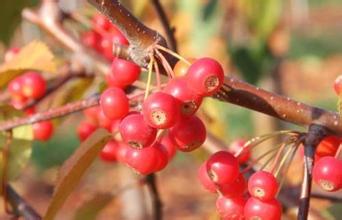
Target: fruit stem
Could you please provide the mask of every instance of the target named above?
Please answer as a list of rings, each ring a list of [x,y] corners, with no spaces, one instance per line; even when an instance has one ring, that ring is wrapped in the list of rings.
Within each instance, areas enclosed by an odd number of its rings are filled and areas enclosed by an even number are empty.
[[[159,92],[161,89],[161,85],[160,72],[159,67],[157,63],[158,62],[154,62],[155,73],[156,75],[157,89]]]
[[[145,94],[144,99],[146,100],[149,94],[150,87],[151,85],[152,73],[153,69],[154,57],[151,53],[150,56],[150,61],[148,65],[148,78],[147,80]]]
[[[169,76],[169,77],[174,78],[174,73],[169,63],[166,59],[158,50],[154,50],[160,60],[161,60],[162,64],[166,71]]]
[[[177,53],[176,53],[171,50],[164,47],[160,45],[156,45],[156,48],[165,52],[175,57],[184,62],[188,65],[190,66],[191,64],[191,62],[190,62],[186,59]]]

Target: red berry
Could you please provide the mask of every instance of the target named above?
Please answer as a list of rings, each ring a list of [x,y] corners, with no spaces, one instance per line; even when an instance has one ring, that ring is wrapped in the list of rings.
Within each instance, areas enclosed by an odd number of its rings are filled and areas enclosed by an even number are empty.
[[[335,79],[334,84],[334,89],[337,95],[340,95],[342,90],[342,75],[340,75]]]
[[[28,115],[32,115],[36,113],[36,109],[35,106],[31,106],[33,107],[30,107],[24,110],[25,114]]]
[[[259,199],[263,201],[268,201],[274,199],[278,190],[278,183],[276,179],[273,174],[270,173],[265,171],[257,171],[249,178],[248,183],[248,188],[250,195]]]
[[[163,145],[158,142],[157,142],[152,145],[156,148],[156,158],[157,163],[154,172],[160,171],[166,167],[168,163],[168,153],[165,149]]]
[[[282,209],[280,203],[276,200],[271,200],[267,202],[264,202],[260,200],[253,197],[250,197],[247,201],[245,205],[244,211],[244,215],[246,220],[280,220],[281,218],[281,213]]]
[[[207,171],[207,164],[205,161],[200,167],[198,170],[198,175],[197,175],[200,182],[204,188],[210,192],[215,193],[217,188],[216,185],[210,178]]]
[[[93,124],[86,121],[82,121],[79,125],[77,129],[78,136],[81,142],[82,141],[83,141],[89,137],[97,128],[98,127]]]
[[[98,33],[92,30],[91,31],[85,32],[82,34],[81,39],[82,43],[88,47],[95,49],[97,51],[101,50],[100,49],[100,43],[102,39],[101,35]]]
[[[236,158],[230,153],[226,151],[219,151],[214,154],[208,159],[207,168],[209,175],[214,182],[221,185],[226,184],[233,183],[238,176],[239,174],[239,164]]]
[[[189,68],[186,77],[190,87],[192,89],[200,96],[208,96],[213,94],[219,90],[223,83],[224,79],[224,72],[222,67],[216,60],[209,58],[202,58],[196,60]]]
[[[242,196],[245,192],[247,188],[247,183],[243,175],[242,174],[238,174],[240,175],[235,179],[233,183],[226,184],[220,185],[218,187],[221,194],[227,197],[231,197]]]
[[[180,110],[176,99],[170,95],[162,92],[157,92],[152,94],[144,101],[143,106],[142,112],[144,116],[145,121],[152,127],[164,129],[165,128],[169,128],[174,125],[175,125],[179,118]]]
[[[33,127],[33,131],[34,137],[35,140],[46,141],[52,136],[53,132],[53,125],[51,121],[42,121],[40,122],[34,123],[32,127]]]
[[[162,136],[159,142],[160,142],[163,147],[166,151],[168,156],[168,160],[171,161],[174,156],[175,156],[177,148],[176,144],[173,139],[168,135],[170,134],[165,134],[167,135]]]
[[[139,173],[145,175],[149,174],[155,171],[157,168],[159,164],[158,158],[158,149],[153,145],[147,147],[139,149],[135,148],[128,148],[126,154],[125,153],[124,163],[125,163],[130,167],[134,169]]]
[[[134,63],[133,62],[118,58],[114,58],[111,68],[111,73],[106,75],[106,79],[107,83],[111,86],[115,86],[123,88],[133,83],[139,78],[141,70],[139,66]]]
[[[28,102],[29,101],[28,98],[27,98],[23,96],[12,96],[11,101],[11,105],[16,109],[23,109]]]
[[[216,208],[222,220],[244,220],[244,206],[246,202],[246,201],[242,196],[238,197],[230,198],[223,196],[219,196],[216,202]]]
[[[117,161],[124,163],[126,157],[127,151],[128,153],[131,148],[130,146],[123,142],[119,142],[117,147],[117,151],[116,156]]]
[[[100,29],[105,30],[107,31],[111,29],[112,25],[112,24],[109,19],[107,19],[104,15],[100,14],[95,14],[92,19],[92,22],[95,27]]]
[[[39,73],[31,71],[32,72],[28,72],[22,75],[22,93],[25,97],[30,98],[37,99],[41,97],[45,94],[46,90],[46,82],[45,80]]]
[[[334,156],[336,153],[341,143],[341,139],[335,136],[328,136],[324,138],[323,139],[319,144],[316,149],[316,153],[315,156],[319,157],[316,159],[319,159],[321,157],[330,156]]]
[[[157,129],[154,128],[149,126],[144,120],[143,116],[140,114],[134,113],[136,114],[130,114],[124,118],[121,122],[119,127],[119,131],[121,135],[123,140],[131,146],[135,148],[141,148],[146,147],[150,145],[154,142],[157,133]]]
[[[24,79],[20,76],[15,78],[8,84],[8,91],[12,97],[19,98],[23,97],[24,96],[22,92],[23,80]]]
[[[104,147],[101,151],[100,153],[100,157],[103,161],[114,162],[117,160],[117,153],[119,146],[119,144],[114,140],[110,140]]]
[[[112,121],[114,120],[109,119],[104,113],[102,109],[100,108],[99,112],[98,113],[98,123],[99,127],[101,127],[107,129],[109,131],[110,131],[112,126]]]
[[[97,125],[99,124],[99,113],[101,110],[99,106],[95,106],[95,107],[88,108],[83,111],[83,113],[88,121],[90,121],[92,124]]]
[[[325,157],[323,157],[314,165],[313,172],[313,178],[314,180],[320,187],[326,191],[334,191],[339,190],[342,186],[342,161],[336,158],[329,156]]]
[[[103,92],[100,98],[100,105],[103,112],[108,118],[113,120],[118,119],[120,119],[124,117],[128,114],[129,110],[129,101],[125,93],[122,89],[115,87],[111,87],[113,88],[109,88]]]
[[[237,158],[240,164],[246,163],[249,160],[250,156],[250,149],[248,147],[244,148],[246,141],[242,139],[239,139],[234,141],[230,144],[229,149],[234,155],[242,150],[242,151]]]
[[[178,150],[186,152],[189,152],[194,150],[201,146],[204,142],[206,138],[206,130],[205,126],[201,120],[196,116],[190,116],[190,117],[180,121],[174,126],[170,129],[170,136],[175,142],[177,144]]]
[[[190,88],[185,78],[177,78],[170,80],[167,85],[163,91],[175,97],[179,104],[181,110],[181,114],[182,116],[186,116],[193,115],[197,110],[201,104],[202,102],[202,97],[195,94]]]
[[[114,59],[113,48],[113,40],[112,36],[108,34],[109,35],[106,35],[102,36],[102,38],[100,42],[100,46],[99,46],[101,54],[107,59],[110,61]]]

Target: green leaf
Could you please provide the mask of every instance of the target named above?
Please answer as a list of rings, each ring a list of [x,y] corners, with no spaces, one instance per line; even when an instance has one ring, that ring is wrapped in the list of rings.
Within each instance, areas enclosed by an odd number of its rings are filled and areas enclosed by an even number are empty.
[[[104,129],[100,128],[93,133],[89,138],[84,141],[70,158],[64,163],[59,172],[59,177],[56,185],[54,194],[49,204],[48,209],[44,217],[44,220],[53,220],[57,213],[64,203],[70,194],[75,188],[78,184],[81,178],[85,172],[96,158],[100,151],[111,137],[111,134]]]
[[[6,44],[8,44],[16,28],[20,22],[21,18],[21,12],[23,8],[33,6],[35,5],[40,1],[36,0],[1,0],[0,15],[0,41]]]
[[[103,208],[112,200],[112,196],[109,194],[97,194],[90,200],[83,204],[82,205],[77,211],[74,217],[74,220],[91,220],[96,219],[96,217]]]
[[[17,127],[12,130],[12,132],[13,138],[18,139],[32,141],[34,137],[33,136],[33,132],[32,125],[25,125],[23,126]]]

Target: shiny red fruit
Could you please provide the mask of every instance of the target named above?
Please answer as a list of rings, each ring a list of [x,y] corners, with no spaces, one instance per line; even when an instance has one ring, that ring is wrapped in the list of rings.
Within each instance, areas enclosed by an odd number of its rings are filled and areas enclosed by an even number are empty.
[[[42,122],[38,122],[32,125],[33,129],[34,139],[36,140],[43,141],[47,141],[52,136],[54,128],[53,129],[53,125],[51,121],[40,121]]]
[[[109,131],[111,131],[112,123],[113,120],[109,119],[104,113],[102,109],[100,107],[100,110],[98,112],[98,126],[106,129]]]
[[[111,68],[111,73],[107,74],[106,79],[107,82],[109,86],[113,87],[114,86],[122,88],[132,84],[139,78],[141,71],[140,67],[134,63],[133,62],[118,58],[114,58]]]
[[[206,160],[200,167],[198,170],[198,172],[197,176],[200,182],[205,189],[212,193],[215,193],[217,188],[216,184],[211,180],[208,174],[207,169],[207,165]]]
[[[110,162],[114,162],[117,161],[117,152],[119,148],[119,144],[114,140],[111,140],[107,142],[107,143],[101,151],[100,154],[100,158],[104,161]]]
[[[270,173],[265,171],[257,171],[249,178],[248,183],[248,188],[250,195],[263,201],[267,201],[272,200],[274,199],[277,193],[278,189],[278,183],[276,179],[273,174]]]
[[[328,156],[327,157],[323,157],[315,163],[313,170],[313,179],[323,190],[328,191],[335,191],[339,190],[342,186],[342,161],[334,157]]]
[[[213,94],[218,91],[221,87],[223,83],[224,79],[224,72],[222,66],[215,60],[211,58],[202,58],[198,59],[190,66],[186,75],[187,80],[191,89],[195,90],[195,93],[201,96],[208,96]]]
[[[157,132],[157,129],[154,128],[148,125],[144,120],[143,116],[139,113],[134,113],[136,114],[130,114],[124,118],[121,122],[119,127],[119,131],[123,140],[128,144],[134,148],[143,148],[148,146],[152,144],[155,140]]]
[[[161,92],[156,92],[152,94],[144,101],[142,111],[145,120],[151,127],[163,129],[172,127],[179,120],[180,110],[177,100],[172,96],[168,94]]]
[[[19,76],[15,78],[8,84],[8,92],[10,93],[11,97],[18,98],[18,99],[25,96],[23,95],[22,91],[23,83],[23,78],[20,76]]]
[[[316,156],[318,160],[320,157],[331,156],[335,156],[336,153],[341,143],[341,139],[339,137],[333,136],[328,136],[324,138],[323,139],[319,144],[316,149],[315,157]]]
[[[112,120],[120,119],[124,117],[128,114],[129,110],[129,101],[125,93],[122,89],[116,87],[112,87],[110,88],[109,88],[103,92],[100,98],[100,105],[103,112],[106,116],[107,117]]]
[[[95,107],[88,108],[83,111],[83,113],[85,116],[88,122],[89,120],[92,124],[97,125],[99,124],[99,113],[101,110],[99,106],[95,106]]]
[[[154,145],[153,145],[139,149],[135,148],[128,148],[126,154],[125,153],[124,163],[125,163],[139,173],[143,175],[147,175],[156,171],[159,165],[160,167],[158,156],[159,155],[158,150]]]
[[[276,200],[275,199],[267,202],[264,202],[258,199],[251,197],[247,200],[247,201],[244,208],[244,215],[246,220],[253,220],[257,219],[264,220],[279,220],[281,219],[281,215],[282,209],[280,203]]]
[[[216,201],[216,208],[222,220],[244,220],[244,208],[246,201],[242,196],[232,198],[223,196],[219,196],[217,200]]]
[[[237,158],[236,158],[230,153],[226,151],[221,151],[214,153],[208,160],[207,165],[207,169],[210,177],[215,183],[220,184],[220,185],[233,183],[238,176],[239,174],[239,164]]]
[[[241,196],[246,192],[247,188],[247,183],[243,175],[241,174],[239,174],[237,178],[234,181],[234,182],[227,184],[219,185],[219,187],[218,187],[221,194],[227,197],[234,197]]]
[[[37,99],[41,97],[45,94],[46,90],[46,81],[39,73],[31,71],[22,75],[22,94],[26,97],[28,98]]]
[[[185,117],[192,115],[197,111],[202,102],[202,97],[195,94],[191,88],[189,87],[188,83],[185,78],[175,78],[171,80],[170,80],[166,86],[163,91],[175,97],[179,104],[181,111],[181,115]]]
[[[196,116],[191,116],[187,118],[179,121],[176,125],[171,128],[169,132],[170,136],[175,142],[177,144],[178,150],[185,152],[189,152],[194,150],[201,146],[204,142],[206,138],[206,130],[205,126],[201,120]]]
[[[156,157],[157,163],[154,172],[156,172],[160,171],[166,167],[169,161],[168,157],[168,153],[162,144],[158,142],[157,142],[152,145],[156,148]]]
[[[334,89],[337,95],[340,95],[342,91],[342,75],[340,75],[335,79],[334,84]]]
[[[92,30],[90,31],[84,32],[81,37],[81,39],[82,43],[88,47],[95,49],[97,51],[101,50],[100,49],[100,43],[102,39],[101,35],[98,33]]]
[[[168,160],[171,161],[175,155],[177,150],[177,148],[176,144],[173,139],[168,135],[170,134],[164,134],[159,141],[167,153],[168,157]]]
[[[91,123],[86,121],[81,121],[77,128],[77,130],[78,136],[81,142],[82,141],[83,141],[89,137],[97,128],[97,126]]]

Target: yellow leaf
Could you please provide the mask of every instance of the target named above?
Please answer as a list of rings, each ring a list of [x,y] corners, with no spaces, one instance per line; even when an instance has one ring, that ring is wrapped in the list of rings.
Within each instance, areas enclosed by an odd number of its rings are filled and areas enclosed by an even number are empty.
[[[52,72],[52,73],[56,71],[56,65],[54,61],[54,57],[52,53],[49,49],[44,43],[38,41],[34,41],[22,48],[18,54],[10,61],[5,63],[0,66],[0,88],[7,84],[10,80],[24,71],[30,70],[34,70],[42,72]]]
[[[56,185],[54,194],[49,204],[48,209],[45,215],[44,220],[54,220],[59,209],[61,208],[65,201],[78,184],[81,178],[85,172],[96,158],[99,152],[104,146],[109,139],[111,138],[111,134],[104,129],[100,128],[101,129],[96,130],[92,135],[83,142],[81,144],[74,154],[64,163],[59,172],[59,177]]]
[[[18,139],[32,141],[33,139],[33,132],[32,125],[22,125],[24,126],[20,126],[13,129],[12,132],[13,138]]]

